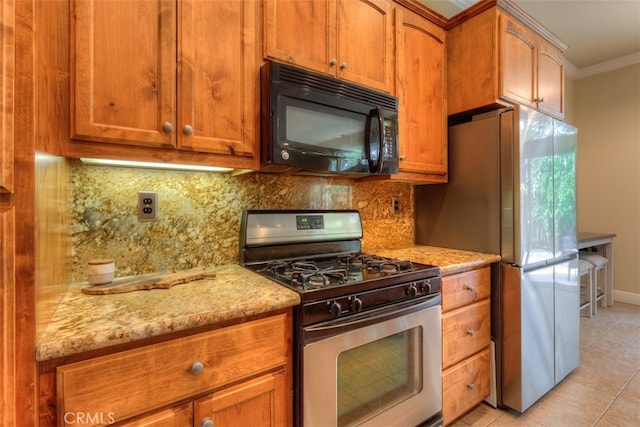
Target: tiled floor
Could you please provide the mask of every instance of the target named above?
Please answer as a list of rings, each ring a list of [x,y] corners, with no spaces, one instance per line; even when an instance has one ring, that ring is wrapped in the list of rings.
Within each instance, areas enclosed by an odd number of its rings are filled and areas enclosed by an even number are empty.
[[[610,427],[640,426],[640,306],[616,302],[614,307],[602,308],[598,306],[598,314],[591,318],[582,317],[580,330],[581,358],[579,367],[523,414],[493,408],[484,403],[454,423],[454,427],[514,426],[547,427],[587,427],[591,426]]]

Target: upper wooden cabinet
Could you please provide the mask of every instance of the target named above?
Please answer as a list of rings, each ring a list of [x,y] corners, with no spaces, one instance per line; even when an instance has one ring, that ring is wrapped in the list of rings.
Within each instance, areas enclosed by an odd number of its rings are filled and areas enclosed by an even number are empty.
[[[258,154],[259,98],[259,69],[257,45],[257,2],[172,0],[142,0],[134,1],[76,0],[72,2],[71,37],[71,136],[75,139],[202,153],[222,154],[217,163],[226,167],[223,155],[236,158],[227,162],[231,166],[256,167]]]
[[[523,105],[529,106],[557,117],[563,117],[563,97],[564,69],[562,52],[517,20],[506,13],[499,13],[500,22],[501,70],[502,96]]]
[[[558,118],[564,118],[564,70],[562,52],[567,48],[564,44],[511,2],[500,0],[489,0],[480,3],[454,19],[447,36],[448,50],[448,113],[453,114],[514,103],[532,107]]]
[[[0,108],[0,192],[13,192],[14,178],[13,162],[14,138],[14,91],[15,37],[14,33],[15,21],[14,0],[0,0],[0,97],[1,101]]]
[[[264,53],[265,57],[297,65],[390,93],[394,93],[394,54],[393,3],[387,0],[306,0],[288,1],[266,0],[264,6]]]
[[[446,89],[446,56],[445,31],[421,16],[398,6],[396,11],[397,43],[397,92],[399,100],[399,152],[400,158],[398,175],[390,176],[392,180],[405,180],[417,182],[447,182],[447,130]]]

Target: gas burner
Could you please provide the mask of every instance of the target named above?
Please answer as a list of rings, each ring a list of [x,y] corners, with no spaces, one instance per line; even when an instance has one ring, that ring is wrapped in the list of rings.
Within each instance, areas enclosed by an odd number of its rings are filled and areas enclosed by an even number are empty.
[[[359,267],[363,267],[367,265],[371,262],[382,261],[385,259],[376,255],[360,254],[348,254],[346,255],[338,255],[337,258],[338,263],[348,266]]]
[[[294,270],[291,274],[291,282],[296,285],[300,286],[304,289],[315,289],[327,287],[327,286],[337,284],[342,284],[346,282],[347,278],[347,272],[343,269],[330,269],[328,270],[317,270],[313,271],[303,270]]]
[[[268,263],[265,268],[265,271],[269,272],[275,275],[275,276],[284,278],[291,279],[293,273],[297,271],[304,272],[314,272],[318,271],[318,267],[316,266],[315,262],[311,261],[274,261]]]
[[[404,271],[409,271],[413,269],[413,265],[410,261],[391,259],[377,258],[379,259],[372,259],[367,262],[367,271],[377,271],[384,275],[388,275],[393,274]]]

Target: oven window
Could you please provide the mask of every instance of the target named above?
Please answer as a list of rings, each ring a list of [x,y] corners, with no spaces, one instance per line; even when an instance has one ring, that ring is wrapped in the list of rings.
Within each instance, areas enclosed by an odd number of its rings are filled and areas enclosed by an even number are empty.
[[[343,352],[338,356],[337,365],[338,374],[337,383],[338,426],[347,426],[356,425],[417,394],[422,390],[422,327],[415,328],[383,338]]]

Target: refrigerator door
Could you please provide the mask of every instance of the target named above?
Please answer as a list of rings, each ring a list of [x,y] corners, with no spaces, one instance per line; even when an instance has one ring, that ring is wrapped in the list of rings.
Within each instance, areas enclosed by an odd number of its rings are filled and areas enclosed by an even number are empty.
[[[580,296],[578,265],[578,260],[575,256],[572,260],[559,263],[554,265],[554,275],[555,285],[554,289],[555,345],[555,383],[557,384],[579,365],[580,313],[579,314]]]
[[[515,263],[522,266],[544,265],[547,261],[555,259],[554,210],[554,119],[545,115],[524,107],[520,107],[515,111],[519,111],[519,140],[516,146],[515,162],[517,182],[515,184],[520,190],[517,194],[515,210],[516,216],[519,220],[519,231],[515,231],[519,239]]]
[[[522,413],[555,385],[554,318],[554,266],[543,267],[525,272],[523,269],[503,264],[503,298],[501,306],[503,330],[502,355],[502,403],[512,409]]]
[[[556,120],[554,124],[554,202],[555,258],[563,258],[577,253],[576,184],[576,161],[577,139],[577,129],[565,123]]]

